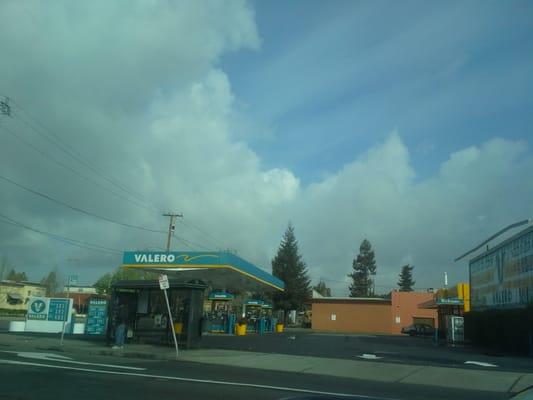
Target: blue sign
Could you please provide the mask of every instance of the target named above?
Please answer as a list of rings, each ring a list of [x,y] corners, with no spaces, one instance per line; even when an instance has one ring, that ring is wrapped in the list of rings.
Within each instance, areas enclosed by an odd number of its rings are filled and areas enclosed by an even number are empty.
[[[245,303],[245,305],[256,306],[261,306],[265,303],[261,300],[247,300]]]
[[[157,268],[186,268],[190,269],[199,268],[220,268],[238,272],[246,276],[251,279],[258,281],[282,291],[284,290],[284,282],[256,266],[234,254],[227,252],[147,252],[126,251],[123,256],[123,266],[128,267]]]
[[[211,292],[208,299],[211,300],[230,300],[234,298],[234,295],[230,293],[224,292]]]
[[[50,299],[49,305],[48,318],[49,321],[65,321],[68,319],[69,303],[69,299]]]
[[[101,335],[105,334],[106,325],[107,319],[107,314],[108,304],[107,300],[103,299],[89,299],[88,311],[86,329],[86,334],[93,335]]]
[[[47,298],[34,298],[30,300],[27,315],[27,320],[47,320],[47,311],[46,313],[47,308],[46,306],[47,302]]]
[[[35,313],[41,313],[45,310],[46,306],[46,304],[44,301],[40,300],[35,300],[31,305],[31,310]]]

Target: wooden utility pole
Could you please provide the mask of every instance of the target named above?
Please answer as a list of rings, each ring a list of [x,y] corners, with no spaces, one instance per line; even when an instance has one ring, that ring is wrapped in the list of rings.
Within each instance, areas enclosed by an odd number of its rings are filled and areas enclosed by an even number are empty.
[[[170,218],[168,232],[167,238],[166,251],[168,252],[170,251],[171,237],[175,229],[175,221],[176,217],[178,217],[182,218],[184,216],[180,213],[173,213],[167,212],[169,213],[164,213],[163,216],[171,217]]]

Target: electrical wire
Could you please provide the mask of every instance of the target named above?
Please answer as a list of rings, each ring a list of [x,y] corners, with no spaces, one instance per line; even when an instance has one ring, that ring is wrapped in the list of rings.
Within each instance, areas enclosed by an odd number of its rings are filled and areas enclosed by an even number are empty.
[[[189,240],[179,236],[173,233],[172,236],[173,237],[180,241],[192,250],[204,249],[204,250],[208,251],[212,251],[214,250],[207,247]]]
[[[122,254],[123,252],[119,250],[96,244],[75,239],[37,229],[20,222],[0,213],[0,217],[5,220],[0,220],[0,223],[10,224],[11,225],[40,234],[59,241],[75,246],[101,252],[105,252],[113,254]]]
[[[12,104],[17,108],[12,113],[17,120],[23,123],[39,135],[54,145],[70,157],[86,167],[106,181],[154,209],[156,211],[161,212],[162,210],[148,200],[141,194],[117,179],[107,175],[93,163],[86,158],[74,148],[62,140],[35,117],[21,106],[15,100],[10,99]]]
[[[222,246],[220,242],[211,235],[203,230],[198,226],[189,221],[184,220],[186,219],[181,219],[179,222],[190,229],[196,229],[199,233],[204,235],[211,243],[212,244],[214,244],[216,248],[222,249],[227,247],[223,245]]]
[[[4,126],[0,125],[0,129],[2,129],[10,134],[18,140],[38,153],[45,158],[55,163],[61,167],[80,177],[93,184],[108,192],[139,207],[153,211],[153,210],[149,208],[142,204],[140,204],[132,199],[114,191],[98,182],[82,174],[78,171],[74,169],[66,164],[52,157],[38,148],[28,141],[10,129]]]
[[[0,179],[18,187],[19,188],[41,197],[75,211],[107,222],[125,227],[146,231],[150,232],[161,233],[166,233],[165,231],[154,229],[136,225],[120,222],[104,216],[99,215],[71,205],[48,195],[35,190],[25,186],[9,178],[0,175]]]

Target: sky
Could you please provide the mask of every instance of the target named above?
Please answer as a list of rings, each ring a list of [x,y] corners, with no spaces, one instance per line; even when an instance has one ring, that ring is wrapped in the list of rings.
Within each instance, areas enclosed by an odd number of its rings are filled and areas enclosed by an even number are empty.
[[[267,270],[290,220],[313,283],[323,278],[337,296],[346,296],[352,261],[365,237],[372,243],[377,259],[376,291],[384,293],[395,287],[402,264],[414,265],[415,287],[420,290],[442,286],[445,271],[452,283],[468,279],[467,261],[454,263],[453,259],[503,227],[533,215],[533,111],[533,4],[528,1],[407,2],[363,1],[189,1],[43,2],[6,0],[0,3],[0,96],[8,96],[12,115],[0,115],[0,256],[35,281],[56,267],[64,276],[77,273],[80,283],[88,284],[120,265],[122,250],[157,250],[165,247],[168,218],[161,215],[165,210],[184,213],[176,227],[175,250],[235,249],[239,255]]]

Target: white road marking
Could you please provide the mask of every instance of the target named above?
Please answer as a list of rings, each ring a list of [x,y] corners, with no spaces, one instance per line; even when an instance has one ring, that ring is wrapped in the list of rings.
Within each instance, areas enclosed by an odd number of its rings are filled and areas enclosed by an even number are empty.
[[[463,364],[468,364],[480,366],[489,367],[498,367],[497,365],[489,363],[477,361],[467,361]]]
[[[52,353],[27,352],[7,351],[0,351],[4,353],[13,353],[20,357],[25,358],[36,359],[40,360],[60,362],[73,364],[98,366],[112,368],[118,368],[132,370],[146,370],[146,368],[134,367],[118,365],[109,364],[93,363],[88,362],[76,361],[72,360],[72,358]]]
[[[174,376],[155,375],[151,374],[120,371],[113,371],[74,367],[20,361],[0,359],[0,364],[24,365],[51,368],[72,370],[86,372],[91,372],[103,374],[130,376],[148,378],[154,378],[172,380],[185,382],[211,384],[228,386],[247,387],[262,389],[315,394],[351,398],[373,400],[399,400],[399,399],[352,394],[320,391],[298,388],[276,386],[236,382],[189,378],[178,377]]]
[[[374,354],[363,353],[362,355],[356,357],[360,358],[372,360],[379,359],[383,358],[384,357],[379,357]]]

